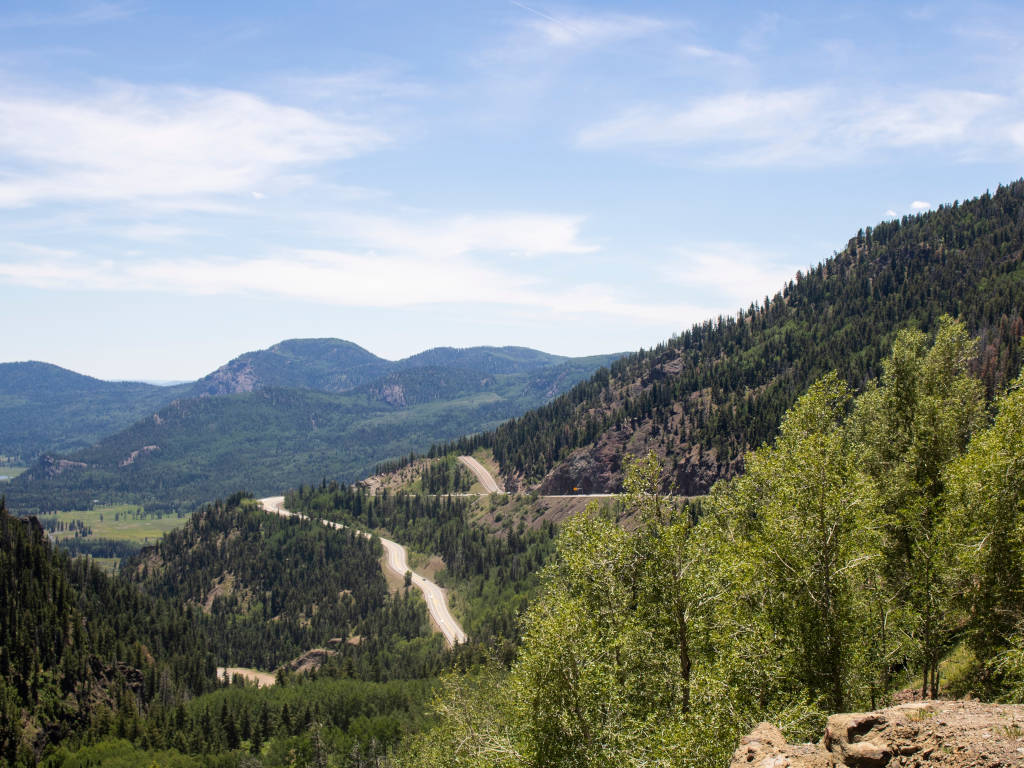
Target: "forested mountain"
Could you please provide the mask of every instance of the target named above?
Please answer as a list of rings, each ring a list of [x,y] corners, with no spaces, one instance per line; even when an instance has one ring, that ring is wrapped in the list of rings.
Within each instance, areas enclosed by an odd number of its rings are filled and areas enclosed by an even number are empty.
[[[243,354],[197,382],[190,388],[189,397],[204,394],[230,394],[268,388],[298,388],[329,392],[345,392],[382,378],[415,369],[425,368],[469,376],[484,377],[496,374],[525,373],[572,362],[595,368],[610,361],[611,356],[588,358],[568,358],[521,347],[477,347],[461,349],[440,346],[397,361],[385,360],[348,341],[324,338],[286,340],[267,349]]]
[[[339,339],[294,339],[281,342],[265,350],[252,351],[241,355],[195,383],[188,392],[189,396],[231,394],[267,388],[286,387],[335,392],[345,391],[382,375],[393,364],[353,343]]]
[[[437,349],[398,363],[383,361],[353,344],[336,340],[298,340],[240,358],[219,372],[215,388],[209,376],[202,386],[237,393],[176,400],[131,426],[77,452],[45,454],[8,488],[8,502],[13,509],[35,511],[89,507],[93,500],[188,507],[244,489],[265,495],[310,479],[328,476],[350,481],[367,475],[379,461],[423,450],[432,443],[494,427],[568,389],[615,357],[560,358],[521,348]],[[307,387],[341,387],[373,370],[370,380],[346,391],[319,391]],[[290,388],[270,386],[276,382],[289,382]]]
[[[121,573],[151,596],[201,606],[206,616],[203,626],[219,665],[275,669],[312,648],[327,647],[345,663],[347,674],[376,680],[398,677],[425,677],[436,672],[444,662],[444,643],[432,633],[423,604],[404,592],[390,597],[379,564],[381,544],[349,530],[337,530],[306,520],[268,515],[253,499],[237,496],[195,512],[184,528],[166,534],[158,546],[150,548],[125,563]]]
[[[214,657],[206,636],[193,621],[193,610],[179,602],[149,597],[123,580],[109,578],[86,558],[73,558],[51,546],[37,520],[10,517],[0,502],[0,763],[13,766],[18,758],[31,762],[31,756],[70,733],[84,731],[100,721],[111,725],[155,701],[174,702],[214,687]]]
[[[973,357],[977,345],[960,323],[941,317],[934,335],[906,329],[898,334],[877,378],[858,395],[833,371],[815,381],[784,416],[775,440],[748,453],[744,475],[716,484],[697,519],[661,494],[662,468],[653,452],[627,463],[623,502],[641,524],[632,532],[596,512],[576,516],[565,525],[524,620],[523,640],[511,669],[448,678],[436,707],[440,725],[415,739],[402,765],[418,768],[647,765],[721,768],[743,734],[764,720],[776,724],[793,744],[818,738],[829,713],[867,711],[899,698],[976,697],[988,700],[1024,702],[1024,374],[991,404]],[[807,764],[859,766],[897,763],[891,742],[878,737],[832,759]],[[964,764],[940,743],[913,757],[915,766]],[[877,718],[854,714],[837,726],[859,740]],[[1007,734],[1011,746],[1019,745],[1020,728]],[[732,763],[754,765],[745,754]]]
[[[85,558],[71,558],[51,546],[37,520],[9,517],[0,499],[0,764],[28,768],[44,757],[50,765],[107,765],[240,766],[248,753],[263,754],[261,765],[284,766],[334,755],[339,765],[362,765],[392,749],[405,734],[424,726],[424,706],[434,685],[431,675],[450,662],[450,652],[430,629],[422,602],[406,593],[389,596],[378,563],[378,542],[301,520],[279,518],[256,510],[253,500],[238,496],[195,513],[188,525],[130,563],[119,577],[108,577]],[[222,687],[215,677],[216,664],[265,663],[269,669],[316,645],[326,646],[327,663],[313,676],[282,672],[274,689]]]
[[[20,362],[16,363],[0,363],[0,455],[28,461],[45,451],[68,452],[87,447],[104,436],[124,428],[182,395],[188,386],[164,387],[141,383],[103,381],[42,362]]]
[[[1020,337],[1024,332],[1024,180],[972,200],[939,207],[933,212],[885,222],[857,233],[843,250],[737,314],[701,323],[653,349],[626,356],[557,399],[488,433],[435,449],[434,455],[486,446],[492,449],[509,487],[538,486],[547,493],[616,491],[620,486],[622,455],[653,450],[669,466],[665,486],[687,495],[705,493],[717,479],[732,476],[741,470],[745,453],[774,436],[783,413],[815,379],[832,369],[857,388],[879,374],[879,364],[900,328],[933,329],[943,312],[962,320],[979,341],[977,371],[990,395],[1002,389],[1021,367]]]

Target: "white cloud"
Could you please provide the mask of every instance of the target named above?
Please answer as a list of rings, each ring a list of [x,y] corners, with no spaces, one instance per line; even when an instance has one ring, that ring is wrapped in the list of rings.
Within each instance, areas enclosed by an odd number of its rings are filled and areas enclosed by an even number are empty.
[[[1004,148],[1011,137],[1024,147],[1024,124],[1016,135],[1000,119],[1007,109],[1007,99],[996,94],[968,91],[934,90],[911,96],[904,94],[874,94],[859,98],[828,88],[814,87],[784,90],[735,92],[698,100],[676,110],[658,105],[640,105],[582,131],[577,138],[580,146],[594,149],[638,145],[695,148],[698,162],[745,166],[763,166],[779,164],[813,165],[852,162],[874,151],[928,147],[947,147],[963,155]]]
[[[893,209],[889,209],[884,214],[885,218],[894,218],[898,217],[898,213],[894,210]]]
[[[432,258],[306,250],[252,259],[216,259],[92,260],[78,256],[44,256],[0,264],[0,281],[42,289],[124,292],[157,292],[202,296],[235,295],[296,300],[349,307],[401,308],[418,306],[479,304],[540,310],[556,314],[626,317],[642,322],[675,323],[695,317],[699,310],[689,305],[629,301],[610,288],[599,284],[564,286],[547,284],[540,278],[518,270],[483,266],[462,256]]]
[[[621,14],[589,14],[549,13],[516,0],[511,0],[512,4],[534,15],[528,26],[537,33],[546,44],[556,47],[594,47],[614,42],[642,37],[665,28],[664,22],[650,17]]]
[[[409,216],[405,217],[339,213],[330,217],[317,214],[311,226],[329,227],[331,233],[356,245],[377,251],[433,257],[485,252],[527,257],[555,254],[586,254],[597,250],[596,246],[580,242],[579,233],[583,218],[579,216],[527,213],[500,213],[443,217]]]
[[[0,29],[7,28],[22,28],[56,26],[77,26],[101,23],[121,19],[133,14],[133,10],[128,5],[115,3],[101,2],[67,13],[42,13],[15,15],[0,18]]]
[[[679,50],[683,57],[711,62],[717,66],[736,67],[748,67],[751,62],[744,56],[697,45],[684,45]]]
[[[252,189],[270,188],[278,180],[295,183],[304,168],[370,151],[388,140],[377,128],[361,123],[323,117],[295,107],[273,103],[240,91],[191,88],[146,88],[116,84],[84,98],[0,92],[0,207],[22,206],[47,201],[147,201],[172,209],[217,207],[233,196],[248,196]]]
[[[678,258],[662,268],[663,278],[687,289],[693,294],[704,296],[705,306],[717,312],[730,312],[768,295],[775,295],[800,267],[784,256],[757,246],[727,241],[688,244],[677,249]]]
[[[932,208],[931,202],[921,201],[913,201],[910,205],[910,209],[915,212],[921,212],[926,211]]]

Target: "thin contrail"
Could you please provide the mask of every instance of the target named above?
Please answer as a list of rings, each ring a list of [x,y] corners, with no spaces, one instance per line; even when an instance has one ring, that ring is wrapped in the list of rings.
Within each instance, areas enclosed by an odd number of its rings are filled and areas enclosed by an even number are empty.
[[[523,3],[518,0],[509,0],[510,3],[527,11],[539,17],[561,26],[574,34],[579,34],[579,31],[563,21]]]

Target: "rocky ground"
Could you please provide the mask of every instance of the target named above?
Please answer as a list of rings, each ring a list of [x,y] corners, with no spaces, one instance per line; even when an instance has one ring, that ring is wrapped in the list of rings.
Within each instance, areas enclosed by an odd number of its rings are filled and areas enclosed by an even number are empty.
[[[913,702],[873,712],[835,715],[829,718],[823,739],[817,744],[790,745],[775,726],[764,722],[742,739],[729,768],[865,768],[946,766],[958,768],[999,768],[1024,765],[1024,705],[996,705],[967,700]]]

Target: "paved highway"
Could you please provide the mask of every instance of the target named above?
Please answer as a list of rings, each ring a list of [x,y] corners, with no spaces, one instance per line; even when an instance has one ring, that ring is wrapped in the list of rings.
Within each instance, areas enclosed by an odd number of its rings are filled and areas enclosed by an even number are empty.
[[[450,646],[467,642],[467,636],[449,610],[444,590],[435,583],[413,572],[411,576],[412,584],[422,591],[430,615]],[[409,570],[405,547],[391,540],[381,537],[380,540],[385,552],[385,564],[393,572],[403,578]],[[310,518],[300,513],[294,513],[284,508],[284,496],[262,498],[260,502],[265,511],[287,517]],[[338,529],[346,528],[342,524],[322,519],[321,524]],[[369,533],[361,532],[367,538],[371,537]]]
[[[486,468],[482,465],[474,458],[470,456],[459,456],[458,459],[462,463],[474,474],[483,486],[487,493],[495,493],[501,490],[496,481]]]

